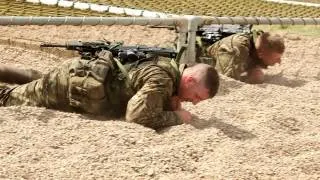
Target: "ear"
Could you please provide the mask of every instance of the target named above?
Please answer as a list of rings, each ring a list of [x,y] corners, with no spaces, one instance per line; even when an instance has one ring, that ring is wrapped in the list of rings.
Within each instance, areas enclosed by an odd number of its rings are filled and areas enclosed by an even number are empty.
[[[192,76],[188,76],[187,78],[186,76],[185,83],[186,81],[186,86],[189,87],[191,87],[195,85],[196,83],[196,79]]]
[[[261,49],[257,49],[257,52],[258,58],[262,59],[262,58],[264,55],[264,51],[261,47]]]

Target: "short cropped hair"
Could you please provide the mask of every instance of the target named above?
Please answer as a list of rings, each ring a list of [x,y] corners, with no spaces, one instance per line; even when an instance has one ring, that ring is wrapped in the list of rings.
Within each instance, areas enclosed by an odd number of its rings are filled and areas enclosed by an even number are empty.
[[[261,37],[261,44],[269,51],[280,53],[282,54],[285,50],[285,46],[283,37],[278,34],[271,33],[267,32],[265,32],[260,35]]]
[[[194,67],[199,65],[203,65],[206,67],[201,70],[202,71],[201,75],[203,79],[204,86],[209,90],[209,97],[211,98],[215,96],[217,94],[220,84],[219,76],[217,70],[212,66],[207,64],[201,63],[190,63],[189,62],[188,67]]]
[[[204,79],[205,86],[209,91],[209,97],[211,98],[215,96],[217,94],[220,84],[219,76],[216,70],[212,65],[205,70],[206,72],[204,74],[205,78]]]

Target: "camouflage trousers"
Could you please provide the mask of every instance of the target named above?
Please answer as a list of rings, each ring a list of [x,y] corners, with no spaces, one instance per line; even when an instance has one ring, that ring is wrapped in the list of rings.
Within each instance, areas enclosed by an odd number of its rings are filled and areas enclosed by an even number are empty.
[[[72,111],[96,114],[102,114],[107,106],[107,96],[105,90],[105,82],[112,62],[108,59],[84,60],[76,58],[71,61],[64,62],[60,67],[53,70],[39,79],[26,84],[16,86],[10,89],[4,87],[0,92],[0,105],[7,106],[20,105],[33,106],[46,107],[48,108],[71,112]]]
[[[6,103],[10,95],[10,92],[15,88],[11,88],[5,85],[1,85],[0,88],[0,106],[5,106]]]
[[[214,67],[216,66],[216,59],[208,54],[207,50],[208,46],[204,45],[202,45],[196,44],[196,63],[204,63],[210,65]]]
[[[68,86],[69,72],[68,74],[69,64],[65,62],[60,68],[56,69],[45,75],[41,78],[25,84],[16,86],[11,88],[2,88],[1,93],[0,101],[2,106],[24,105],[31,106],[40,106],[57,109],[63,108],[67,107],[68,102],[67,98]]]

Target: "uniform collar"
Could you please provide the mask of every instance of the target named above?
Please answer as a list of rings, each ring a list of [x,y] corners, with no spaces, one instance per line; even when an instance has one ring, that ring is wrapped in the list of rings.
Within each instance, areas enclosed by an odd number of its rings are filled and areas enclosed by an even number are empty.
[[[250,55],[251,57],[253,62],[252,63],[253,66],[258,66],[265,69],[267,68],[267,66],[263,61],[261,58],[259,58],[256,47],[255,46],[256,43],[258,38],[263,32],[262,30],[253,30],[252,32],[251,45],[252,43],[251,48]]]
[[[187,64],[177,64],[175,60],[173,59],[172,58],[171,62],[170,62],[176,73],[176,86],[174,94],[177,94],[178,92],[178,91],[180,84],[181,79],[183,72],[187,67]]]
[[[179,67],[180,76],[182,76],[183,71],[187,68],[187,64],[180,64]]]

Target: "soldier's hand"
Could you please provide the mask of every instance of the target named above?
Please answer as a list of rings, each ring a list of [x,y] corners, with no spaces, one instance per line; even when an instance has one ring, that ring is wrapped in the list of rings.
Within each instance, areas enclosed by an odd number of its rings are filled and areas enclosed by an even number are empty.
[[[172,96],[171,99],[171,107],[173,111],[176,111],[181,109],[181,102],[179,97],[177,96]]]
[[[100,58],[106,60],[112,60],[113,58],[112,53],[111,52],[106,50],[104,50],[97,52],[97,54],[96,55]]]
[[[179,116],[179,118],[183,120],[184,123],[190,123],[192,120],[192,114],[190,112],[183,109],[179,110],[174,112]]]
[[[245,82],[252,84],[259,84],[263,83],[264,79],[264,74],[261,68],[257,67],[256,67],[254,68],[253,68],[249,70],[248,69],[247,81]]]

